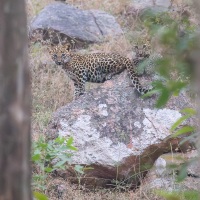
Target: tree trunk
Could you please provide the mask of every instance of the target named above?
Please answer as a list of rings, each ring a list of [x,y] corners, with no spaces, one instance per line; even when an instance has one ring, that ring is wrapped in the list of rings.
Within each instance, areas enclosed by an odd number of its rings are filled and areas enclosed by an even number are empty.
[[[27,51],[27,26],[25,6],[24,0],[1,0],[0,3],[0,200],[27,200],[31,199],[31,189],[30,185],[31,179],[30,174],[30,107],[31,103],[30,94],[30,82]]]
[[[195,65],[196,63],[195,79],[195,83],[194,88],[195,86],[195,92],[197,93],[196,98],[196,107],[198,119],[197,129],[198,133],[197,144],[196,143],[199,152],[198,163],[200,167],[200,39],[197,39],[199,40],[195,42],[198,44],[198,48],[194,57]],[[195,0],[194,2],[194,6],[196,13],[198,17],[198,22],[200,25],[200,15],[199,11],[200,7],[200,3],[199,0]]]

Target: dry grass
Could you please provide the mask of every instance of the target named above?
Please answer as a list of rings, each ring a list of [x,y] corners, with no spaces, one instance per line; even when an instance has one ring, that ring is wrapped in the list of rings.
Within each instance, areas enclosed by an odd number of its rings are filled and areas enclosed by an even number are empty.
[[[125,7],[130,4],[131,0],[114,0],[116,1],[110,0],[90,0],[92,1],[84,0],[70,0],[66,2],[70,3],[68,4],[74,5],[82,9],[86,9],[84,10],[90,9],[94,9],[103,10],[107,12],[112,14],[117,15],[123,12]]]
[[[128,41],[124,35],[123,35],[116,38],[109,38],[106,40],[107,42],[99,44],[95,44],[89,47],[87,50],[89,53],[92,52],[97,52],[114,53],[118,53],[124,56],[127,56],[127,54],[132,52],[132,48],[130,43]]]
[[[92,0],[88,2],[88,0],[68,0],[67,3],[75,6],[81,9],[87,10],[90,9],[96,9],[105,11],[114,15],[117,15],[123,13],[126,7],[130,4],[131,0],[114,0],[116,1],[108,0]],[[55,0],[26,0],[27,2],[27,10],[29,19],[33,18],[33,16],[37,15],[42,9],[43,8],[50,3],[55,2]]]
[[[28,19],[31,19],[39,13],[44,7],[50,3],[55,2],[54,0],[26,0],[27,8]]]
[[[44,47],[39,44],[35,44],[30,47],[30,65],[32,76],[32,92],[33,96],[32,119],[32,131],[34,135],[43,134],[45,131],[53,112],[58,108],[66,104],[71,101],[73,97],[71,87],[72,82],[69,79],[63,72],[60,68],[54,65],[45,47]]]
[[[164,200],[164,199],[156,195],[156,192],[152,190],[149,190],[145,187],[140,187],[138,190],[134,191],[131,190],[119,191],[115,189],[96,189],[90,190],[83,187],[80,187],[77,185],[70,184],[62,179],[58,178],[54,179],[49,179],[48,183],[47,194],[50,198],[52,200],[57,200],[59,195],[60,195],[60,199],[66,200]]]

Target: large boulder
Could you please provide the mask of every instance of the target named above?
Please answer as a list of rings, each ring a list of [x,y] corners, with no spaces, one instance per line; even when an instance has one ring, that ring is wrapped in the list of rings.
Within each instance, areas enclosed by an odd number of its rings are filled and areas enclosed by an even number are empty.
[[[69,41],[73,39],[75,41],[90,43],[93,42],[100,42],[106,39],[106,37],[113,37],[118,36],[122,34],[122,30],[119,25],[116,21],[114,17],[107,13],[102,11],[96,10],[81,10],[71,5],[59,2],[58,2],[47,5],[35,18],[30,25],[30,35],[33,40],[35,36],[38,36],[38,32],[44,35],[42,39],[49,39],[53,42],[57,42],[60,40],[68,39]]]
[[[124,72],[116,76],[111,80],[107,81],[95,89],[88,91],[78,99],[59,109],[55,112],[51,121],[47,135],[49,139],[55,138],[59,135],[64,137],[73,136],[78,152],[73,154],[73,164],[79,164],[85,166],[91,166],[93,169],[85,171],[84,178],[80,179],[83,183],[94,186],[98,185],[103,186],[127,182],[134,186],[138,185],[140,180],[153,165],[156,159],[164,153],[176,149],[179,145],[179,138],[170,138],[170,132],[169,130],[172,125],[181,115],[178,110],[188,105],[187,98],[183,95],[176,98],[172,98],[166,108],[160,109],[155,109],[154,106],[156,97],[152,97],[147,99],[142,99],[130,85],[127,77],[127,73]],[[75,178],[70,178],[70,174],[64,172],[64,176],[71,180]]]

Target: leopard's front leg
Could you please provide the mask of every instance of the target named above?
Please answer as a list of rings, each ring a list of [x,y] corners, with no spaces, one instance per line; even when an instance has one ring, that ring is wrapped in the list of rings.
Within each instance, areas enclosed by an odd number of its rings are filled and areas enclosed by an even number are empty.
[[[76,74],[76,78],[72,81],[74,81],[75,90],[74,95],[75,95],[75,99],[77,99],[79,96],[84,94],[85,90],[85,84],[87,80],[87,73],[84,69],[84,71],[81,72],[83,73],[78,73]]]
[[[85,90],[85,83],[81,82],[81,83],[78,82],[74,82],[75,89],[74,94],[76,100],[79,96],[84,94]]]

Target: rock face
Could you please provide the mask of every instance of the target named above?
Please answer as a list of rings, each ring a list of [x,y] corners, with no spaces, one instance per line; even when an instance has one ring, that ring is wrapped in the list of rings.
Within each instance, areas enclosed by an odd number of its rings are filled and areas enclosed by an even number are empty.
[[[75,145],[79,150],[73,157],[73,164],[80,164],[86,166],[91,166],[93,169],[85,171],[84,178],[80,179],[83,183],[94,186],[104,186],[114,184],[113,180],[118,181],[120,183],[127,182],[134,186],[138,185],[140,178],[144,176],[149,168],[151,167],[156,159],[165,152],[171,151],[171,149],[177,148],[179,139],[174,138],[172,139],[169,138],[170,132],[169,130],[171,126],[181,115],[177,110],[188,105],[185,97],[175,99],[171,100],[167,108],[157,110],[154,108],[155,98],[150,98],[143,100],[129,84],[127,77],[126,71],[110,80],[105,82],[95,89],[89,91],[78,99],[67,105],[59,109],[55,112],[50,124],[47,133],[49,139],[57,137],[58,135],[66,137],[73,136],[75,141]],[[70,178],[68,172],[65,177]]]
[[[151,7],[161,7],[167,9],[171,6],[171,1],[169,0],[133,0],[133,4],[138,8],[141,9],[143,9]]]
[[[158,13],[165,12],[171,9],[172,5],[171,1],[169,0],[132,0],[132,4],[131,2],[129,9],[128,7],[127,14],[129,15],[138,16],[138,13],[141,18],[145,12],[146,11],[148,10],[155,14]]]
[[[193,150],[184,154],[182,153],[177,153],[173,154],[171,153],[165,154],[158,158],[155,163],[153,167],[145,178],[142,185],[142,188],[153,189],[163,189],[168,191],[179,190],[187,190],[187,189],[200,191],[200,161],[199,156],[197,150]],[[177,182],[177,173],[183,168],[181,168],[185,163],[189,163],[186,169],[186,173],[187,173],[185,178],[181,183]],[[175,167],[169,167],[171,166],[177,166]],[[193,162],[190,161],[193,160]]]
[[[76,41],[83,41],[88,43],[93,42],[99,42],[103,40],[107,37],[111,36],[113,37],[122,34],[122,31],[119,25],[116,21],[114,17],[102,11],[96,10],[81,10],[70,5],[58,2],[47,5],[32,22],[30,26],[31,31],[30,35],[34,38],[34,34],[38,31],[42,32],[43,36],[43,39],[50,37],[47,30],[50,30],[55,33],[53,40],[58,40],[58,38],[56,39],[56,33],[60,34],[59,39],[68,38],[69,40],[73,39]]]

